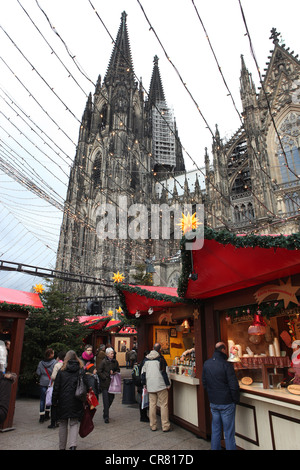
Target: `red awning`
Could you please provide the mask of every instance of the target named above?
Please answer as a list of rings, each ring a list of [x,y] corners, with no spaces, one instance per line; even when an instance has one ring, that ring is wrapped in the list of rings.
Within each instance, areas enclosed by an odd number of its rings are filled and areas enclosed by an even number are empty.
[[[40,299],[39,294],[35,293],[28,292],[16,290],[13,289],[0,287],[0,303],[16,304],[21,305],[37,308],[43,308],[43,305]]]
[[[143,315],[148,314],[148,310],[151,308],[155,311],[160,310],[165,307],[172,307],[183,304],[185,300],[178,296],[177,289],[172,287],[148,286],[137,286],[122,284],[121,283],[116,286],[118,291],[122,294],[121,300],[122,308],[130,315],[136,315],[134,314]]]
[[[108,316],[92,316],[94,317],[88,316],[84,316],[79,318],[80,323],[84,323],[84,327],[85,326],[89,328],[98,330],[102,330],[110,319],[112,317]]]
[[[134,334],[135,335],[137,334],[137,330],[134,328],[130,326],[124,326],[119,330],[118,334],[130,335]]]
[[[121,320],[117,320],[112,318],[106,325],[105,327],[105,331],[107,330],[116,332],[123,324],[123,321]]]
[[[300,250],[277,247],[263,248],[259,246],[249,247],[237,247],[232,244],[224,244],[212,239],[205,239],[203,249],[192,251],[193,271],[196,274],[197,280],[188,279],[187,288],[184,294],[185,298],[190,299],[203,299],[215,296],[268,282],[300,273]]]

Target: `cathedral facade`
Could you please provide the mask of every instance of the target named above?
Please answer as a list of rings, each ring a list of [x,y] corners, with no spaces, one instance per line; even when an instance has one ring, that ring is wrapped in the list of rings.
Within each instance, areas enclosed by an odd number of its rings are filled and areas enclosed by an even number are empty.
[[[293,233],[299,231],[300,189],[300,63],[294,53],[280,43],[277,31],[272,29],[271,36],[274,46],[258,93],[242,56],[241,65],[240,89],[242,106],[241,125],[231,139],[225,142],[216,126],[211,153],[205,148],[205,167],[202,175],[198,172],[186,172],[180,140],[173,114],[166,101],[157,58],[155,56],[149,92],[145,92],[141,81],[136,79],[130,49],[126,12],[124,11],[104,81],[99,77],[93,96],[90,94],[82,117],[77,148],[68,188],[57,256],[57,270],[86,275],[109,281],[117,270],[125,275],[125,281],[130,281],[129,273],[135,266],[155,257],[157,268],[156,284],[174,285],[174,272],[178,276],[178,260],[179,240],[153,237],[149,230],[150,221],[142,238],[128,235],[127,228],[135,224],[129,208],[146,208],[149,215],[153,206],[184,204],[204,204],[205,224],[217,230],[224,229],[239,233]],[[112,293],[112,289],[90,284],[64,283],[64,290],[74,290],[78,296],[92,296]],[[161,260],[166,266],[165,275]]]

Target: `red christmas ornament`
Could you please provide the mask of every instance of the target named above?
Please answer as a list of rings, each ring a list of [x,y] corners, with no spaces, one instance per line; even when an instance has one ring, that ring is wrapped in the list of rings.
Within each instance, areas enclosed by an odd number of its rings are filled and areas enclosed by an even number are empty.
[[[266,324],[262,316],[260,311],[258,311],[258,312],[254,314],[254,318],[253,322],[248,329],[248,334],[251,335],[262,335],[266,333]]]

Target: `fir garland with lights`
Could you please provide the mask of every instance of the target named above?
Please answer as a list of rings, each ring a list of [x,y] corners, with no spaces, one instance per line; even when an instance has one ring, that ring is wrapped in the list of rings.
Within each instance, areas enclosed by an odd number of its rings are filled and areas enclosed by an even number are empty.
[[[274,316],[279,316],[277,315],[283,314],[287,315],[283,300],[275,301],[271,301],[263,302],[260,304],[255,304],[247,305],[239,307],[234,307],[225,310],[228,318],[229,316],[232,321],[240,319],[241,321],[244,317],[253,316],[259,311],[261,315],[267,319],[269,319]],[[290,302],[290,309],[292,304],[297,307],[297,305]]]
[[[286,235],[277,235],[273,236],[269,235],[255,235],[253,234],[239,235],[223,230],[218,231],[206,226],[204,228],[204,240],[214,240],[219,243],[225,245],[230,244],[237,248],[256,247],[269,249],[273,248],[275,252],[277,248],[283,248],[289,250],[296,250],[300,249],[300,233],[297,233],[285,236]],[[179,279],[178,288],[178,295],[184,298],[188,285],[189,277],[192,272],[192,250],[186,250],[185,245],[187,243],[191,243],[191,236],[187,237],[186,234],[181,240],[180,244],[182,263],[182,271]],[[192,233],[196,234],[196,230],[192,230]]]

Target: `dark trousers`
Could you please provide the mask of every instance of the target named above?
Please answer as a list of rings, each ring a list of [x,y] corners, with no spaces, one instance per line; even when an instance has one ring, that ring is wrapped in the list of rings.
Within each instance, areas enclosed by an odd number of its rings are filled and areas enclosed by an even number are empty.
[[[103,389],[102,391],[103,405],[103,417],[104,419],[108,419],[109,417],[109,409],[116,395],[109,393],[107,389]]]

